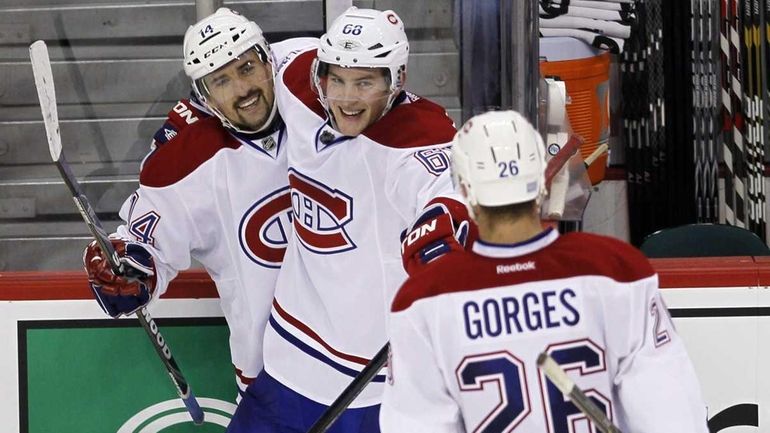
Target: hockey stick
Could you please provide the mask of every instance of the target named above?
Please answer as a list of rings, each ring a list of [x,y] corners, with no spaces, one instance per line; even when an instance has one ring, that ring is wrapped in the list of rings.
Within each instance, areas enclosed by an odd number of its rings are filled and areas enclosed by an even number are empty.
[[[329,407],[310,428],[307,433],[324,433],[337,419],[382,368],[385,364],[388,358],[389,344],[386,343],[364,368],[342,392]]]
[[[586,169],[590,167],[598,158],[608,151],[608,143],[603,143],[596,148],[589,156],[585,158],[584,163]]]
[[[389,346],[387,342],[364,368],[342,392],[312,426],[307,433],[324,433],[337,419],[383,367],[387,361]],[[548,161],[546,169],[546,185],[550,184],[554,177],[564,166],[567,162],[578,150],[583,141],[578,135],[572,135],[568,141],[556,155]],[[593,152],[585,162],[587,167],[600,155],[606,151],[607,147],[603,145]]]
[[[565,165],[574,154],[579,151],[580,148],[584,142],[582,138],[573,134],[560,150],[548,161],[545,172],[546,186],[549,187],[553,179]]]
[[[62,153],[62,149],[52,72],[47,47],[43,41],[36,41],[30,47],[30,56],[34,78],[41,109],[51,157],[70,192],[80,213],[97,243],[106,256],[115,275],[121,275],[130,279],[140,276],[132,272],[130,267],[124,268],[101,223],[79,185]],[[170,377],[195,424],[200,425],[204,420],[204,415],[186,380],[180,370],[156,324],[145,307],[135,315],[152,342],[153,346],[163,362]]]
[[[581,391],[566,374],[562,368],[547,353],[542,353],[538,356],[537,363],[550,381],[565,395],[588,417],[590,421],[604,433],[621,433],[621,430],[612,423],[601,409],[597,407],[595,403]]]

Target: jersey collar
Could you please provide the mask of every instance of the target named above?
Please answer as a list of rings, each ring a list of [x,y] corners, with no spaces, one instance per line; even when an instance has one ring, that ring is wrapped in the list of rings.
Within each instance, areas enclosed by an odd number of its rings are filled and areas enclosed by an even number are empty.
[[[231,135],[243,145],[254,149],[274,159],[277,159],[282,145],[285,140],[285,125],[281,121],[279,127],[270,134],[246,134],[228,130]]]
[[[490,243],[478,240],[473,244],[472,248],[473,252],[482,256],[494,258],[506,258],[517,257],[529,254],[544,248],[554,242],[559,236],[558,231],[550,227],[535,236],[527,240],[518,243],[510,244],[500,244]]]
[[[315,146],[318,153],[341,142],[354,138],[354,137],[343,135],[332,127],[330,121],[328,120],[316,131],[315,138]]]

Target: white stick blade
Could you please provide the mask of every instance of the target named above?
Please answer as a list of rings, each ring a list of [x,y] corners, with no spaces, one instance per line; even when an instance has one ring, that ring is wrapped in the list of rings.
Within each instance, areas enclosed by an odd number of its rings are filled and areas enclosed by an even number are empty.
[[[53,161],[58,161],[61,153],[61,140],[60,136],[54,84],[49,56],[46,44],[43,40],[39,40],[30,45],[30,56],[32,68],[47,137],[48,138],[49,150]]]
[[[541,353],[537,361],[538,365],[543,371],[548,378],[563,394],[568,395],[574,386],[574,382],[568,377],[557,363],[548,355],[544,353]]]
[[[608,149],[608,143],[603,143],[594,150],[584,161],[587,168],[592,165],[594,161],[604,154]]]

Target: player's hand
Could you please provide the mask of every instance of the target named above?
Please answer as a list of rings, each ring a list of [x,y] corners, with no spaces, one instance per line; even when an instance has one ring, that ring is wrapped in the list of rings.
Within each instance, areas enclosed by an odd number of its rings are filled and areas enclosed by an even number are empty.
[[[155,290],[156,280],[154,260],[149,252],[139,244],[118,238],[110,238],[111,242],[122,262],[127,274],[133,277],[119,276],[114,274],[110,265],[104,254],[94,240],[85,249],[83,259],[85,269],[88,275],[89,285],[102,309],[109,315],[115,318],[125,315],[130,315],[147,304]]]
[[[460,251],[464,249],[467,241],[470,225],[468,220],[455,221],[445,205],[439,203],[435,203],[426,207],[413,223],[401,233],[401,248],[403,265],[408,274],[412,275],[423,266],[453,251]]]

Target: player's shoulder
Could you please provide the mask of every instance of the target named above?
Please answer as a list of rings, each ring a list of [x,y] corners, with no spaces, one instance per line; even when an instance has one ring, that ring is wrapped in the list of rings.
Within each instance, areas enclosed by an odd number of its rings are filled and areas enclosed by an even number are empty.
[[[295,98],[321,118],[326,116],[323,107],[318,99],[318,95],[314,92],[310,78],[310,73],[313,61],[317,56],[317,46],[307,46],[285,60],[279,72],[279,77],[277,89],[281,91],[281,85]]]
[[[396,312],[406,310],[417,301],[425,299],[430,299],[443,294],[455,292],[459,290],[471,290],[479,283],[473,279],[474,256],[466,251],[457,251],[446,255],[427,265],[408,277],[399,289],[391,305],[391,311]]]
[[[384,116],[366,129],[362,134],[378,144],[391,148],[407,149],[451,143],[456,131],[453,121],[448,115],[443,107],[429,100],[404,91],[397,100],[397,104]]]
[[[194,123],[203,118],[211,117],[211,114],[205,106],[193,96],[188,97],[190,98],[181,98],[168,113],[168,118],[176,121],[183,122],[188,125]]]
[[[569,278],[602,277],[614,280],[619,288],[654,276],[655,272],[648,260],[639,250],[624,242],[610,237],[586,233],[569,233],[557,236],[552,243],[525,255],[507,259],[491,258],[467,251],[453,252],[430,263],[408,278],[399,290],[391,306],[393,312],[405,310],[418,301],[432,299],[442,295],[486,289],[491,287],[520,285],[534,282]]]
[[[157,147],[146,159],[140,173],[140,184],[152,187],[162,187],[171,185],[183,179],[223,149],[237,149],[241,144],[229,134],[221,124],[220,120],[215,117],[208,117],[192,124],[180,131],[177,136],[162,146]]]
[[[581,268],[580,273],[584,275],[597,275],[607,277],[619,282],[633,282],[652,276],[655,272],[650,263],[641,251],[624,241],[608,236],[582,232],[574,232],[561,235],[554,245],[557,254],[561,254],[564,258],[571,257],[572,265]]]
[[[276,73],[282,70],[285,66],[289,64],[299,55],[308,51],[315,51],[318,44],[318,39],[309,37],[301,37],[299,38],[294,38],[286,39],[282,41],[270,44],[271,52],[273,56]]]
[[[180,99],[167,114],[167,118],[162,127],[157,130],[153,137],[153,141],[158,145],[162,145],[173,139],[180,131],[201,119],[212,116],[205,107],[192,97]]]

